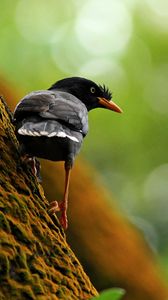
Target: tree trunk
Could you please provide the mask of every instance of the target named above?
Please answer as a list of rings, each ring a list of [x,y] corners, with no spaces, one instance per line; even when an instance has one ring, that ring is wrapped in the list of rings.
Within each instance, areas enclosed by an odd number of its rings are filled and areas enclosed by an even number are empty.
[[[2,97],[0,100],[0,299],[37,299],[41,300],[48,299],[69,299],[91,299],[97,292],[84,272],[82,267],[72,251],[66,242],[65,235],[56,217],[51,218],[47,212],[48,207],[48,203],[44,196],[42,188],[38,183],[30,168],[21,162],[20,156],[18,150],[18,143],[14,133],[14,129],[11,123],[12,117]]]

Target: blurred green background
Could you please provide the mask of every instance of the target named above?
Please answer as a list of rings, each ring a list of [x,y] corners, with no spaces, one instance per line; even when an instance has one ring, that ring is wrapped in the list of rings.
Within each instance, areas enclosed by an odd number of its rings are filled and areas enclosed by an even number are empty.
[[[71,76],[82,76],[107,85],[112,90],[114,101],[120,105],[124,112],[122,116],[105,110],[96,110],[89,113],[90,131],[84,143],[81,153],[99,172],[99,180],[109,189],[116,199],[117,204],[127,217],[142,230],[154,251],[159,254],[160,262],[168,278],[167,254],[168,238],[168,166],[167,153],[168,143],[167,139],[168,131],[168,25],[168,2],[164,0],[102,0],[90,0],[86,1],[78,0],[28,0],[1,0],[0,5],[0,74],[14,86],[21,96],[33,90],[48,88],[51,84],[61,78]]]

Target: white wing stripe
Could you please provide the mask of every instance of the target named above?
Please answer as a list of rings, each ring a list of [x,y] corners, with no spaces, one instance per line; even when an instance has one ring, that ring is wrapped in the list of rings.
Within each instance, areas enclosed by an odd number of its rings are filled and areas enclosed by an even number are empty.
[[[49,134],[46,136],[51,137],[56,136],[56,132],[53,132]]]
[[[46,131],[40,131],[40,132],[28,130],[23,128],[20,128],[18,131],[18,132],[20,135],[33,136],[46,136],[50,138],[51,137],[57,136],[58,137],[64,138],[66,137],[76,142],[80,142],[79,141],[76,137],[69,135],[68,135],[64,132],[62,131],[49,133]]]
[[[72,140],[76,142],[80,142],[79,141],[76,137],[67,135],[65,136]]]
[[[44,136],[48,136],[48,132],[46,131],[40,131],[40,135]]]

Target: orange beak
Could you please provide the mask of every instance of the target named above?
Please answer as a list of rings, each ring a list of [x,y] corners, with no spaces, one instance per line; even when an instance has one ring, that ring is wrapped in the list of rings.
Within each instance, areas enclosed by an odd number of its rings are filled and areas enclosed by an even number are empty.
[[[122,113],[122,109],[112,101],[109,101],[104,98],[102,98],[98,97],[99,103],[100,104],[104,107],[110,110],[112,110],[119,113]]]

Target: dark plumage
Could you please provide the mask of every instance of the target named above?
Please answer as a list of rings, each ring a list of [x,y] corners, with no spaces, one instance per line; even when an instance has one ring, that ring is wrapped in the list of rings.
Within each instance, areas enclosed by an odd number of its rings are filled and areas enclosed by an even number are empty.
[[[66,217],[70,172],[73,165],[74,159],[81,147],[84,138],[88,131],[88,112],[92,109],[100,107],[109,109],[117,112],[121,112],[121,109],[111,101],[112,93],[104,86],[99,86],[92,81],[78,77],[72,77],[58,81],[47,90],[35,91],[25,96],[17,105],[14,113],[16,132],[20,145],[22,154],[28,155],[31,157],[37,157],[55,161],[65,161],[65,175],[66,173],[64,196],[63,200],[59,205],[56,200],[50,204],[50,212],[54,213],[58,210],[62,210],[61,223],[65,229],[67,227],[67,215]]]

